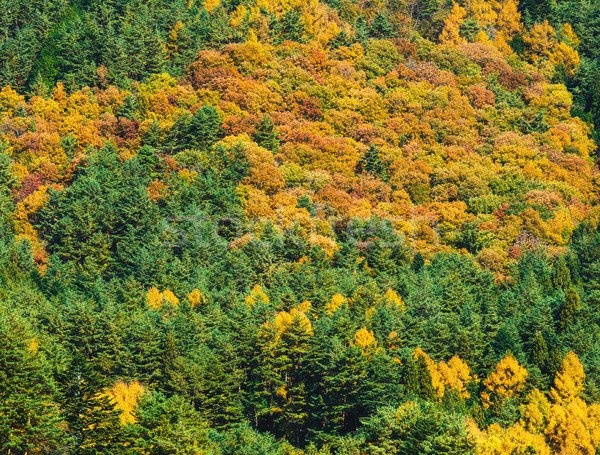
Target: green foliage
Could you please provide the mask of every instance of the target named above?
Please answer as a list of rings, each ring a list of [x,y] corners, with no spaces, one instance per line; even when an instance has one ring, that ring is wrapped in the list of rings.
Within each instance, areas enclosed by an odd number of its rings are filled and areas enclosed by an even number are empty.
[[[25,320],[13,311],[3,305],[0,317],[0,448],[7,453],[26,453],[36,449],[41,449],[48,452],[61,450],[71,440],[64,432],[64,422],[55,402],[56,384],[52,376],[52,367],[44,353],[39,351],[35,344],[37,335],[28,326]]]
[[[285,41],[304,42],[305,40],[305,30],[306,26],[303,21],[301,13],[294,8],[289,8],[281,18],[273,21],[272,27],[274,43],[279,44]]]
[[[357,173],[366,173],[380,178],[386,182],[389,178],[387,172],[387,167],[381,159],[380,156],[380,152],[375,146],[371,144],[363,156],[359,161],[357,165]]]
[[[167,140],[167,149],[172,152],[175,152],[190,148],[206,149],[212,146],[221,132],[221,121],[217,110],[211,106],[205,105],[192,116],[186,114],[178,119],[172,129]]]
[[[600,237],[593,209],[597,199],[591,147],[584,127],[567,113],[568,95],[549,83],[551,69],[522,61],[527,28],[509,42],[518,55],[486,55],[485,45],[434,45],[451,5],[437,0],[379,5],[330,0],[339,15],[319,4],[316,17],[293,5],[267,11],[245,1],[231,0],[204,7],[193,2],[87,1],[66,2],[8,0],[0,3],[0,84],[11,85],[0,96],[0,446],[3,453],[294,454],[472,454],[476,449],[464,426],[468,415],[483,429],[492,422],[507,428],[519,421],[523,396],[510,397],[484,410],[482,381],[508,352],[529,368],[526,392],[535,387],[547,393],[567,351],[577,352],[588,375],[583,395],[589,403],[599,400],[600,348]],[[566,84],[574,98],[573,112],[594,126],[600,123],[598,4],[570,2],[519,2],[528,26],[547,19],[558,29],[568,21],[581,40],[582,64],[573,76],[558,68],[552,79]],[[126,425],[105,392],[116,383],[136,381],[146,389],[134,411],[136,422]],[[479,377],[462,391],[439,382],[456,354]],[[483,26],[470,17],[459,24],[460,37],[473,42]],[[175,300],[152,301],[149,296],[168,292]],[[72,97],[51,91],[60,80]],[[413,353],[420,346],[435,364]],[[249,138],[272,154],[244,143]]]
[[[255,134],[253,138],[258,145],[262,147],[266,148],[276,154],[279,151],[280,143],[277,133],[273,124],[269,116],[264,116],[258,126]]]
[[[404,403],[399,409],[384,407],[376,414],[364,422],[365,444],[364,450],[370,454],[398,454],[402,455],[423,454],[476,454],[475,445],[465,428],[461,415],[447,413],[436,405],[426,402]]]

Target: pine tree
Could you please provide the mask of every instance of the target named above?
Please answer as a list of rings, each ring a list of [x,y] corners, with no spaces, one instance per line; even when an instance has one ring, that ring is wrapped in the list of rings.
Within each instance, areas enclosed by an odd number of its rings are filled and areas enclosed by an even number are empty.
[[[368,39],[369,32],[367,24],[363,16],[361,14],[357,19],[355,24],[356,36],[357,41],[361,43],[365,43]]]
[[[340,47],[349,46],[350,46],[351,42],[351,40],[346,31],[347,30],[343,30],[338,34],[337,34],[333,40],[332,40],[330,45],[332,49],[336,49]]]
[[[265,115],[259,124],[256,132],[253,137],[254,141],[260,146],[266,148],[276,154],[279,150],[280,144],[277,133],[271,119],[268,115]]]
[[[549,359],[549,355],[547,345],[545,340],[541,332],[538,332],[536,336],[530,358],[532,363],[538,366],[541,371],[545,371]]]
[[[137,114],[137,100],[132,94],[128,94],[125,98],[122,106],[120,106],[118,112],[118,116],[133,121]]]
[[[357,172],[362,173],[366,173],[371,174],[380,178],[385,181],[388,180],[387,166],[383,162],[380,157],[380,152],[375,146],[371,144],[368,149],[363,156],[359,161],[357,167]]]
[[[559,320],[559,326],[561,330],[565,330],[568,326],[574,322],[576,314],[580,307],[580,298],[578,293],[573,287],[569,287],[565,293],[565,301],[560,311]]]
[[[136,437],[133,446],[136,449],[134,453],[167,454],[190,454],[197,453],[208,445],[208,424],[184,397],[177,395],[168,398],[160,392],[154,391],[143,395],[136,411],[137,422],[133,427],[133,433]]]
[[[369,29],[369,35],[374,38],[382,39],[391,38],[394,34],[392,25],[389,22],[385,14],[381,12],[379,12],[374,19]]]
[[[440,0],[423,0],[421,3],[421,19],[425,20],[429,19],[440,7]]]
[[[127,441],[126,436],[121,425],[120,412],[115,409],[105,391],[109,384],[95,369],[95,362],[87,360],[80,355],[76,354],[67,370],[60,376],[61,392],[60,402],[67,425],[67,433],[72,437],[69,447],[69,453],[80,455],[117,452],[123,450]]]
[[[410,358],[407,362],[404,375],[407,391],[412,393],[416,396],[425,400],[435,400],[436,394],[432,384],[432,378],[424,355],[420,355],[416,359]]]
[[[10,312],[4,305],[0,315],[0,450],[4,453],[25,454],[40,450],[47,453],[61,450],[70,439],[64,431],[64,426],[55,401],[55,384],[51,375],[50,366],[40,351],[34,336],[26,327],[23,320]]]
[[[425,260],[423,255],[419,252],[417,252],[414,257],[411,264],[411,268],[415,273],[419,273],[423,268],[425,264]]]
[[[179,118],[175,123],[169,134],[168,144],[171,151],[178,151],[191,148],[206,149],[212,146],[216,141],[221,132],[221,119],[216,109],[210,105],[205,105],[192,116],[187,114]]]
[[[301,12],[293,8],[289,8],[281,18],[274,21],[272,28],[274,35],[274,41],[276,44],[280,44],[285,41],[292,41],[301,43],[305,41],[306,26],[304,23]]]

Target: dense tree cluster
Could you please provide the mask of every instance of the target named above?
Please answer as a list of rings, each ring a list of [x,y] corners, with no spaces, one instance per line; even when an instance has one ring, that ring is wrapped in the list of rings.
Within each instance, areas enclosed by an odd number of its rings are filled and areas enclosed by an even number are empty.
[[[600,444],[600,232],[594,123],[599,117],[594,3],[475,0],[469,2],[261,1],[11,1],[0,2],[0,190],[0,451],[8,453],[276,455],[449,454],[595,454]]]

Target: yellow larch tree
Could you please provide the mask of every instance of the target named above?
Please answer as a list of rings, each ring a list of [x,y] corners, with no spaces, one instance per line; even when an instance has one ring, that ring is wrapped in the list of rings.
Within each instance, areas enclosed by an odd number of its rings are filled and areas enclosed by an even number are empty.
[[[549,421],[546,431],[546,436],[555,452],[561,454],[596,455],[596,448],[600,442],[600,436],[599,432],[600,424],[599,416],[597,410],[597,405],[588,406],[581,398],[577,397],[567,404],[562,406],[558,404],[553,405],[551,409],[548,421]]]
[[[153,287],[147,291],[146,299],[147,303],[152,309],[157,310],[163,307],[163,305],[168,304],[173,306],[177,306],[179,304],[179,300],[172,291],[168,289],[162,292],[156,287]]]
[[[518,423],[506,429],[497,424],[492,424],[484,432],[478,432],[477,429],[470,429],[475,438],[477,445],[477,453],[483,455],[512,455],[533,453],[539,455],[550,455],[551,451],[542,434],[531,434]]]
[[[556,32],[552,26],[546,21],[541,23],[535,24],[523,38],[526,47],[525,56],[535,63],[540,59],[549,58],[553,47],[556,42]]]
[[[500,1],[493,1],[497,14],[497,20],[495,24],[495,27],[498,33],[502,35],[505,40],[510,40],[523,29],[523,25],[521,22],[521,15],[518,9],[518,0],[502,0]]]
[[[474,0],[470,2],[469,11],[470,15],[476,20],[480,27],[485,28],[492,25],[496,23],[498,16],[491,3],[484,0]]]
[[[571,351],[567,355],[563,361],[560,370],[556,375],[554,380],[554,384],[550,392],[550,399],[556,404],[565,404],[576,398],[583,391],[585,378],[585,373],[581,364],[575,353]]]
[[[450,390],[454,389],[458,390],[461,396],[466,399],[470,398],[470,394],[467,390],[467,385],[472,381],[476,381],[477,377],[471,375],[469,366],[457,355],[454,355],[447,363],[443,362],[439,363],[438,368],[441,377],[441,381],[446,389]]]
[[[440,42],[444,44],[456,45],[466,42],[460,35],[460,27],[466,16],[466,11],[457,3],[453,1],[453,7],[449,16],[445,20],[443,30],[439,37]]]
[[[481,399],[484,409],[488,409],[492,406],[500,404],[506,399],[514,396],[518,396],[523,389],[528,375],[527,371],[516,359],[512,354],[507,354],[496,366],[494,370],[484,382],[486,389],[481,394]]]
[[[406,305],[405,303],[399,295],[394,290],[390,289],[388,289],[383,296],[386,301],[390,303],[393,307],[398,308],[405,312],[406,309]]]
[[[245,298],[245,302],[247,306],[251,309],[258,303],[269,304],[269,299],[262,289],[261,286],[257,284],[252,289],[250,294]]]
[[[334,313],[346,302],[346,298],[341,295],[342,294],[337,293],[332,296],[332,297],[330,301],[325,305],[325,310],[328,314],[332,315]]]
[[[416,359],[423,355],[432,379],[432,384],[438,399],[441,400],[446,392],[446,391],[456,389],[464,399],[469,399],[470,395],[467,390],[467,385],[472,381],[477,381],[477,377],[471,375],[469,366],[457,355],[453,356],[447,363],[443,361],[437,364],[420,348],[416,348],[412,355]]]
[[[206,296],[201,292],[197,289],[194,289],[188,296],[188,302],[189,300],[191,306],[195,308],[201,305],[205,305],[207,301],[206,300]]]
[[[144,393],[145,389],[141,383],[137,381],[133,381],[129,383],[123,381],[119,381],[113,385],[113,387],[106,391],[106,395],[111,399],[116,409],[121,410],[120,420],[123,425],[135,423],[136,419],[134,411],[138,404],[141,395]]]
[[[369,351],[377,349],[378,344],[374,336],[373,331],[369,331],[366,327],[362,327],[361,329],[357,331],[354,337],[353,345],[362,349],[363,354]]]
[[[304,333],[308,335],[314,334],[311,321],[304,312],[296,308],[292,308],[289,312],[283,311],[277,313],[275,317],[274,324],[277,330],[276,338],[278,338],[293,325],[296,325]]]
[[[542,433],[546,427],[548,418],[550,411],[550,403],[544,394],[540,390],[536,388],[529,393],[526,398],[526,403],[521,405],[521,415],[520,424],[528,431],[532,433]]]
[[[553,48],[553,52],[549,55],[550,62],[556,66],[560,65],[564,65],[568,75],[573,76],[577,67],[578,67],[580,62],[580,58],[578,52],[573,48],[564,42],[560,42]]]

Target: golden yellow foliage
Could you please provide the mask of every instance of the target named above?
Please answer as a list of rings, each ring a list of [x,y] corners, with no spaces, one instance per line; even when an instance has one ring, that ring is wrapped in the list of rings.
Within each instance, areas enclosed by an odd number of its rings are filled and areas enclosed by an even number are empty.
[[[192,307],[196,307],[200,305],[200,304],[205,305],[206,303],[206,296],[197,289],[194,289],[188,296],[188,300],[190,303]]]
[[[37,353],[39,346],[39,342],[34,339],[32,339],[29,344],[28,346],[29,350],[33,352],[33,353]]]
[[[335,240],[325,236],[317,234],[312,234],[308,237],[308,241],[311,246],[319,246],[326,253],[328,257],[332,257],[339,248]]]
[[[551,451],[547,444],[542,434],[531,434],[518,423],[506,429],[497,424],[493,424],[488,427],[486,431],[482,432],[471,430],[471,433],[474,434],[477,446],[477,453],[481,455],[524,455],[530,453],[534,453],[538,455],[550,455]]]
[[[562,29],[560,34],[562,39],[569,45],[575,48],[579,46],[581,42],[569,23],[565,23]]]
[[[152,309],[157,310],[163,307],[163,305],[168,304],[176,307],[179,303],[179,299],[175,296],[173,292],[168,289],[163,292],[160,292],[157,287],[153,287],[148,290],[146,297],[146,302]]]
[[[552,26],[546,21],[535,24],[523,38],[527,48],[525,55],[533,61],[536,61],[543,58],[548,58],[552,50],[555,40],[556,32]]]
[[[575,353],[571,351],[567,355],[563,361],[560,370],[556,375],[554,380],[554,384],[550,392],[550,399],[557,404],[564,404],[569,402],[576,398],[582,392],[584,387],[585,373],[581,364]]]
[[[256,284],[253,288],[250,294],[246,297],[245,301],[249,308],[251,309],[254,305],[258,303],[267,304],[269,303],[269,299],[262,289],[260,285]]]
[[[370,307],[366,310],[365,311],[365,317],[367,321],[370,321],[375,313],[376,312],[376,308],[374,307]]]
[[[112,388],[106,391],[106,395],[113,401],[115,408],[121,411],[120,419],[122,425],[130,424],[136,422],[134,411],[139,401],[140,396],[144,393],[145,389],[143,385],[137,381],[133,381],[128,384],[124,381],[120,381],[115,383]]]
[[[310,302],[306,300],[299,304],[297,308],[302,312],[306,313],[309,312],[312,306],[311,302]]]
[[[466,399],[470,398],[470,394],[467,390],[467,384],[478,379],[476,376],[471,376],[469,367],[458,355],[454,355],[448,362],[449,363],[442,362],[437,366],[440,373],[440,377],[445,389],[450,390],[455,389],[459,391],[462,397]]]
[[[527,370],[519,364],[512,354],[508,354],[496,365],[495,369],[484,382],[486,389],[481,395],[482,404],[484,409],[488,409],[489,407],[500,403],[506,399],[514,396],[518,396],[522,389],[524,388],[526,379],[528,375]]]
[[[208,12],[212,13],[213,10],[219,5],[220,1],[218,0],[205,0],[204,5],[204,6]]]
[[[5,86],[0,92],[0,116],[5,116],[12,117],[15,112],[19,106],[24,102],[24,96],[20,95],[14,90],[9,86]]]
[[[506,40],[510,40],[513,36],[521,31],[523,27],[521,20],[521,14],[518,10],[518,0],[499,0],[501,1],[492,0],[491,3],[494,4],[497,14],[497,19],[495,26],[499,33]]]
[[[568,75],[573,76],[577,67],[578,67],[580,62],[580,58],[578,52],[573,48],[563,41],[553,47],[553,50],[549,57],[550,61],[555,65],[564,65]]]
[[[600,441],[599,436],[600,422],[596,404],[588,407],[585,402],[580,398],[576,397],[566,405],[562,406],[558,404],[553,405],[550,412],[546,434],[551,446],[557,453],[566,454],[571,454],[594,455],[596,452],[596,448]]]
[[[457,3],[453,1],[453,7],[449,16],[445,20],[443,30],[439,37],[440,42],[444,44],[457,45],[463,43],[464,39],[459,35],[460,27],[466,16],[466,11]]]
[[[378,344],[374,336],[373,331],[368,331],[366,327],[364,327],[359,330],[355,333],[353,345],[359,347],[363,350],[363,353],[368,350],[376,348]]]
[[[332,296],[331,301],[326,304],[325,309],[326,312],[331,315],[337,311],[346,301],[345,297],[338,293],[337,293]]]
[[[293,325],[298,325],[303,332],[309,335],[314,334],[311,321],[304,312],[296,308],[292,308],[290,312],[282,311],[276,314],[274,324],[277,329],[277,337],[279,337]]]
[[[548,417],[550,412],[550,403],[544,394],[536,388],[529,393],[526,398],[526,404],[521,404],[521,415],[520,424],[528,431],[532,433],[543,433],[546,426]]]
[[[384,293],[384,298],[393,305],[403,311],[407,310],[406,309],[406,305],[405,303],[399,295],[394,290],[390,289],[389,289]]]
[[[474,0],[470,2],[470,9],[469,7],[470,14],[478,23],[481,27],[486,28],[496,22],[498,16],[491,3],[485,0]]]
[[[472,381],[477,381],[477,376],[471,376],[469,366],[457,355],[453,356],[447,363],[442,361],[437,365],[421,348],[417,348],[412,355],[416,359],[423,355],[432,379],[432,384],[437,396],[440,401],[446,391],[455,389],[458,390],[462,397],[466,399],[471,398],[467,390],[467,384]]]

